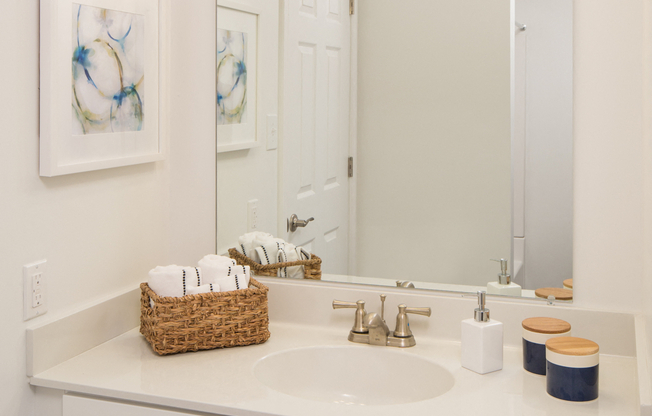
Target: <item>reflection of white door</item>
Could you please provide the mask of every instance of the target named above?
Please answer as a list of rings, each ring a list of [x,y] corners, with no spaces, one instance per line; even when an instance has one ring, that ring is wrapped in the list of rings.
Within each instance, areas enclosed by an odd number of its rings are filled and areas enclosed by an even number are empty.
[[[348,155],[349,132],[350,22],[348,0],[285,0],[283,5],[282,66],[282,144],[280,166],[280,215],[288,218],[295,212],[300,219],[316,218],[306,226],[286,235],[287,241],[304,246],[323,259],[322,269],[327,273],[346,274],[348,258],[348,220],[349,216]]]

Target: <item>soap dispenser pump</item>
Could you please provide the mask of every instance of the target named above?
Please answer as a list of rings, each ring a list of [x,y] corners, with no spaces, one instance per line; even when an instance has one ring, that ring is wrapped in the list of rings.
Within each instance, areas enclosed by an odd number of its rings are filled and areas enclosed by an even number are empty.
[[[507,272],[508,264],[508,260],[503,258],[499,259],[492,259],[490,260],[500,262],[501,266],[501,271],[498,275],[498,281],[494,282],[489,282],[487,285],[487,293],[492,294],[514,296],[521,296],[522,289],[521,286],[511,281],[511,275]]]
[[[477,292],[478,298],[478,307],[474,311],[474,318],[463,320],[461,326],[461,363],[463,367],[480,374],[484,374],[496,371],[501,370],[503,366],[503,323],[490,319],[490,311],[485,307],[486,293],[482,291]]]

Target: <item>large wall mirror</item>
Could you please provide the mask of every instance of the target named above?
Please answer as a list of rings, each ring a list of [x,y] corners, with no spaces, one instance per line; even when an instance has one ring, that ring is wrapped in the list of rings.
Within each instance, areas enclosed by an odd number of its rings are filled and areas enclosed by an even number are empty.
[[[560,288],[572,275],[572,0],[356,0],[354,14],[349,16],[349,0],[284,0],[280,4],[279,113],[281,132],[277,169],[277,206],[275,229],[265,230],[317,254],[323,259],[323,280],[396,286],[398,280],[411,282],[416,288],[475,292],[498,280],[501,264],[491,259],[504,259],[512,281],[522,287],[521,296],[534,297],[535,288]],[[301,219],[315,217],[307,226],[288,233],[285,221],[294,213]],[[219,163],[232,163],[238,156],[224,156]],[[349,155],[353,162],[353,177],[349,179]]]

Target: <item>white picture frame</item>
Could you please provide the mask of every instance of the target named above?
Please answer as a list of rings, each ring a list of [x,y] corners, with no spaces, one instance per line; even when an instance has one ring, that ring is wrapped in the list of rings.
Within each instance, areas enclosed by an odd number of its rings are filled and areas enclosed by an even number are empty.
[[[157,0],[40,0],[40,175],[49,177],[151,162],[164,159],[159,127],[159,9]],[[110,126],[101,132],[87,132],[83,127],[75,126],[74,116],[78,118],[79,111],[74,105],[73,55],[76,51],[74,42],[79,43],[79,34],[74,35],[75,26],[79,28],[79,16],[75,22],[74,8],[80,6],[103,9],[113,13],[128,13],[138,16],[140,38],[136,52],[142,65],[142,84],[137,86],[141,90],[142,99],[134,93],[132,98],[138,105],[139,117],[135,127],[123,127],[127,130],[114,132],[113,120],[117,118],[113,112],[109,121],[103,123]],[[120,95],[134,86],[126,87],[123,81],[128,77],[120,71]]]
[[[216,125],[217,135],[217,152],[219,153],[253,148],[259,146],[258,135],[258,120],[259,116],[258,101],[259,77],[257,65],[258,61],[258,30],[260,10],[254,7],[227,0],[217,0],[217,23],[216,40],[217,54],[216,69],[217,89],[216,94],[217,104]],[[220,90],[219,73],[221,66],[220,46],[224,50],[224,42],[225,30],[232,34],[245,34],[246,38],[246,103],[245,114],[246,120],[239,120],[232,123],[222,124],[223,109],[220,103]]]

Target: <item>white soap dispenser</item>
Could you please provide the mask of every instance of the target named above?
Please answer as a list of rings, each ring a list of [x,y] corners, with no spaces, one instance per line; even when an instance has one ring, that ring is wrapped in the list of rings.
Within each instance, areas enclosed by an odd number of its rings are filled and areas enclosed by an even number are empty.
[[[479,290],[478,295],[479,307],[474,310],[474,319],[467,319],[462,321],[461,327],[461,363],[463,367],[480,374],[484,374],[496,371],[501,370],[503,366],[503,323],[490,319],[489,309],[485,309],[485,303],[486,293]]]
[[[514,296],[521,296],[522,289],[521,286],[511,281],[511,275],[507,271],[508,263],[508,259],[501,258],[500,260],[492,259],[492,261],[500,262],[501,266],[501,272],[498,276],[498,281],[494,282],[489,282],[487,285],[487,294],[492,294]]]

